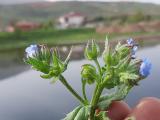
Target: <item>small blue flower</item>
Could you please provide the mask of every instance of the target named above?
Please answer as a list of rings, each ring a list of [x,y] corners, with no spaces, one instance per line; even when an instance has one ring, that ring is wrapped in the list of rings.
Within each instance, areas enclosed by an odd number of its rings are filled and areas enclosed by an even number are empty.
[[[131,53],[131,57],[134,58],[137,56],[135,55],[138,49],[138,46],[133,46]]]
[[[131,38],[130,37],[127,41],[127,44],[130,46],[134,46],[135,45],[135,41]]]
[[[148,59],[144,59],[141,64],[140,66],[140,70],[139,71],[140,75],[144,76],[142,77],[147,77],[150,73],[152,65],[150,61]]]
[[[32,57],[37,53],[38,53],[39,50],[38,45],[31,45],[25,49],[26,54],[27,52],[27,57]]]
[[[131,38],[130,37],[127,41],[127,44],[132,47],[131,52],[131,57],[134,58],[137,56],[135,55],[138,49],[138,47],[134,40]]]

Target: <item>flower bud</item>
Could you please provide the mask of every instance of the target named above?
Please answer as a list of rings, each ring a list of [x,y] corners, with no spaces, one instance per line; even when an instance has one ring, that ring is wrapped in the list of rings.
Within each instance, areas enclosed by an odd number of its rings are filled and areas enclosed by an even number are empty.
[[[64,72],[67,68],[69,61],[72,51],[72,47],[65,61],[63,62],[60,58],[60,56],[57,49],[54,49],[52,55],[52,59],[51,70],[50,70],[52,74],[53,77],[57,77]]]
[[[108,69],[106,70],[110,69],[110,66],[112,66],[113,60],[112,54],[111,54],[109,50],[107,52],[103,52],[103,56],[102,56],[105,63],[105,69]]]
[[[83,65],[82,68],[81,75],[83,80],[84,80],[89,84],[90,84],[94,83],[97,78],[97,76],[98,76],[96,72],[96,69],[93,65],[87,64]]]
[[[55,75],[55,77],[60,75],[65,69],[65,66],[61,60],[60,61],[59,55],[57,50],[56,48],[53,52],[52,57],[52,61],[51,70],[53,74],[54,77]]]
[[[135,41],[131,38],[130,37],[127,41],[127,44],[130,46],[134,46],[135,45]]]
[[[135,55],[138,49],[138,46],[133,46],[132,50],[131,51],[131,57],[134,59],[136,56]]]
[[[126,57],[127,57],[130,52],[130,48],[125,45],[127,44],[122,44],[119,42],[116,46],[116,48],[115,49],[118,54],[120,59],[122,59]]]
[[[131,58],[135,59],[134,58],[136,57],[135,54],[137,52],[138,48],[138,46],[135,41],[131,38],[130,37],[127,41],[127,45],[130,47],[131,51]]]
[[[44,55],[44,48],[41,48],[44,46],[40,45],[30,45],[30,46],[26,48],[25,53],[26,51],[26,57],[25,61],[26,63],[31,65],[33,69],[37,69],[35,70],[40,71],[46,74],[48,74],[50,69],[50,54],[49,50],[47,54],[48,57],[47,58],[45,53]]]
[[[85,55],[86,59],[90,60],[94,60],[97,59],[97,58],[100,54],[100,50],[97,44],[92,40],[92,41],[91,45],[88,41],[86,48],[85,49]]]
[[[104,61],[107,65],[107,66],[111,65],[112,59],[111,52],[110,51],[110,47],[108,42],[108,38],[106,36],[105,47],[105,48],[102,55]]]

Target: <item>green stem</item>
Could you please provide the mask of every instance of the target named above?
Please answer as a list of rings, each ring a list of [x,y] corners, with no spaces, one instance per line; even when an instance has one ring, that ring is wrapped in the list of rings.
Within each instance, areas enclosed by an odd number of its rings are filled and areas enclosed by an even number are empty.
[[[90,119],[90,120],[94,120],[94,116],[96,108],[97,105],[102,92],[104,87],[101,85],[101,77],[99,83],[97,83],[97,84],[92,97],[91,104]],[[97,67],[98,67],[99,75],[102,76],[102,72],[101,67],[97,59],[94,60],[94,61]]]
[[[82,80],[82,88],[83,96],[86,101],[88,101],[86,94],[85,88],[86,84],[86,82]]]
[[[60,74],[59,79],[61,82],[72,94],[74,96],[83,104],[85,104],[85,101],[80,97],[82,96],[79,96],[75,90],[69,85],[65,78],[61,75]]]
[[[91,102],[91,109],[90,116],[90,120],[94,120],[94,116],[96,108],[97,105],[100,97],[103,90],[103,87],[100,85],[102,84],[98,85],[97,85],[94,92],[94,95]]]
[[[90,116],[90,120],[93,120],[94,119],[94,115],[95,111],[94,104],[93,104],[95,100],[93,99],[95,99],[98,88],[98,85],[96,85],[93,95],[91,101],[91,107]]]
[[[97,65],[98,69],[100,75],[102,75],[102,73],[100,65],[97,59],[94,60],[96,65]]]

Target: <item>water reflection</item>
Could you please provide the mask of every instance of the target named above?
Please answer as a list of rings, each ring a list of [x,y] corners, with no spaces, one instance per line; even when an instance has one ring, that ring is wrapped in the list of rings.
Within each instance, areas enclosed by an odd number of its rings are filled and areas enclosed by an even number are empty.
[[[0,80],[4,79],[4,78],[12,76],[20,73],[30,68],[26,66],[23,61],[24,53],[24,49],[15,49],[17,50],[1,51],[0,52]],[[84,59],[84,57],[83,52],[86,44],[82,43],[84,44],[75,44],[73,50],[74,51],[71,56],[71,60],[79,60]],[[140,46],[152,46],[158,44],[159,44],[159,40],[157,39],[148,40],[144,40],[139,38],[137,38],[138,41],[136,42],[139,42]],[[64,59],[69,51],[72,45],[60,45],[62,46],[58,46],[58,48],[60,52],[62,59]],[[102,52],[104,47],[104,42],[99,42],[100,48]],[[117,43],[117,39],[116,41],[112,41],[109,43],[113,46]],[[145,41],[147,42],[144,42]]]
[[[40,73],[29,69],[29,70],[23,72],[7,78],[1,80],[4,80],[0,82],[0,119],[5,120],[59,120],[62,118],[78,104],[69,92],[58,82],[54,85],[49,84],[49,81],[41,79],[39,76]],[[159,63],[160,57],[158,54],[160,51],[160,46],[156,45],[158,46],[146,47],[142,48],[138,53],[138,56],[143,57],[147,57],[151,60],[153,64],[153,68],[152,73],[147,79],[141,82],[140,86],[135,87],[129,95],[126,100],[130,105],[135,105],[136,103],[141,97],[150,96],[160,97],[159,90],[160,92],[160,83],[158,78],[160,65]],[[64,73],[69,83],[74,86],[79,93],[81,91],[80,74],[80,69],[82,64],[89,62],[82,59],[80,60],[73,60],[69,65],[68,70]],[[93,86],[88,88],[88,96],[91,97],[91,93]],[[99,59],[102,65],[102,58]],[[79,57],[84,55],[79,53]],[[22,65],[25,69],[27,67]],[[14,65],[17,66],[18,64]]]

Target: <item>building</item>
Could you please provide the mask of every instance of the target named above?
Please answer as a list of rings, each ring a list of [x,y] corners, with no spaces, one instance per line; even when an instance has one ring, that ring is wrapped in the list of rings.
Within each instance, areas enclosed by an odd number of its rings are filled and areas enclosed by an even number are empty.
[[[14,26],[9,25],[9,27],[8,25],[5,29],[5,33],[6,32],[12,33],[16,31],[15,30]]]
[[[71,12],[69,13],[64,15],[60,17],[59,16],[58,22],[58,26],[57,27],[62,29],[69,28],[77,28],[83,26],[86,22],[86,16],[83,15],[83,14],[75,12]]]
[[[41,24],[33,22],[25,21],[20,21],[15,24],[15,28],[23,31],[28,31],[37,29],[41,27]]]

